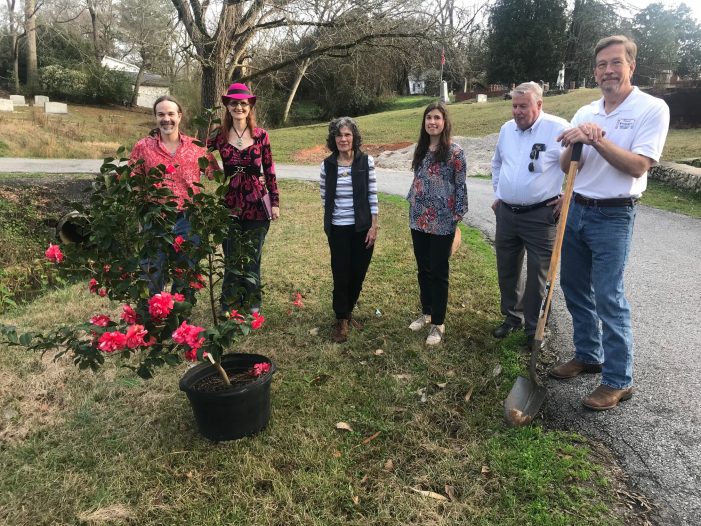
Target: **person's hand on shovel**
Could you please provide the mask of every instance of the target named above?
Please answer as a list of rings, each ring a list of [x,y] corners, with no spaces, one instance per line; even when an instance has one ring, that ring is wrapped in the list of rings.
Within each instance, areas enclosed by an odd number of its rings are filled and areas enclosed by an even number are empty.
[[[600,141],[605,136],[606,132],[601,127],[594,123],[582,123],[579,126],[566,130],[555,139],[561,142],[562,147],[568,147],[575,143],[580,142],[587,145],[592,145]]]

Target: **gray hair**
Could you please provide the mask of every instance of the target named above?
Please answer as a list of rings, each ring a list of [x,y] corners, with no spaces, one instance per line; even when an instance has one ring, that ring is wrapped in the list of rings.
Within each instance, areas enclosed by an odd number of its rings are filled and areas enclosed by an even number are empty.
[[[515,96],[520,96],[528,94],[532,94],[535,102],[542,100],[543,90],[539,84],[535,82],[531,81],[529,82],[521,83],[512,90],[509,95],[513,98]]]
[[[595,47],[594,56],[596,57],[600,51],[612,45],[619,44],[623,45],[626,53],[626,57],[629,64],[632,64],[636,62],[637,50],[637,46],[633,40],[623,35],[615,35],[600,39]]]
[[[357,154],[360,150],[362,144],[362,140],[358,126],[355,120],[349,117],[341,117],[331,121],[328,129],[327,146],[330,151],[337,155],[339,152],[334,138],[339,135],[341,128],[346,127],[352,132],[353,138],[352,150]]]

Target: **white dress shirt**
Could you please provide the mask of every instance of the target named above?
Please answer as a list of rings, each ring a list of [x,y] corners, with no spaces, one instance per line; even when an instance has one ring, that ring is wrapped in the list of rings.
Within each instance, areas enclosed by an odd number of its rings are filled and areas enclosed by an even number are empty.
[[[565,120],[542,111],[533,125],[528,130],[520,130],[513,119],[507,122],[501,127],[495,153],[492,159],[492,180],[495,198],[515,206],[525,206],[538,203],[559,195],[561,191],[564,175],[560,168],[559,159],[561,151],[560,144],[555,140],[570,124]],[[531,159],[530,155],[535,144],[545,144],[545,151],[539,152],[538,159]],[[529,171],[528,166],[533,162],[533,171]]]

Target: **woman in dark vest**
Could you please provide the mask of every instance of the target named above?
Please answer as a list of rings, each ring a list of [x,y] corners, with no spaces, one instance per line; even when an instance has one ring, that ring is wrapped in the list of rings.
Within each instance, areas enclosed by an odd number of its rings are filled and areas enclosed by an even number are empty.
[[[321,165],[320,186],[321,197],[324,208],[324,229],[329,242],[334,287],[332,304],[337,319],[332,332],[332,339],[338,343],[346,341],[351,326],[353,309],[359,297],[364,279],[371,260],[378,229],[377,222],[378,207],[377,188],[373,158],[360,151],[362,141],[356,122],[348,117],[341,117],[330,122],[327,146],[332,153]]]

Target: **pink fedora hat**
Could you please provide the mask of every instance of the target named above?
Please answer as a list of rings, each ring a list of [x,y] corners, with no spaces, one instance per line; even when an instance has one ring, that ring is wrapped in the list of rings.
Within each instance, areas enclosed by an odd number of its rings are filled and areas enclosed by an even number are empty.
[[[222,95],[221,100],[225,106],[229,100],[249,100],[251,105],[255,105],[256,97],[245,84],[241,83],[234,83],[229,85],[226,94]]]

